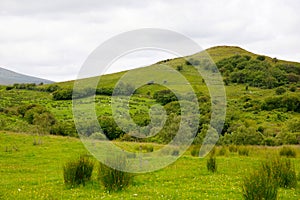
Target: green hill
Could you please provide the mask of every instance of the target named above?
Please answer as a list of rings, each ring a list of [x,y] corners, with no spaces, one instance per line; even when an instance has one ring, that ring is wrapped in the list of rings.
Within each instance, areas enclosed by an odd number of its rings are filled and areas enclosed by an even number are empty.
[[[300,97],[299,93],[300,79],[300,63],[285,61],[267,56],[254,54],[239,47],[217,46],[206,50],[223,76],[227,99],[227,112],[225,124],[219,144],[262,144],[267,145],[298,144],[300,139]],[[22,85],[24,86],[8,87],[0,87],[0,130],[41,134],[50,134],[77,136],[73,120],[72,105],[72,89],[75,81],[69,81],[40,86]],[[130,101],[130,114],[137,125],[144,126],[150,123],[149,108],[153,105],[158,103],[163,106],[167,112],[169,121],[166,122],[166,126],[154,137],[139,141],[165,143],[171,140],[179,127],[175,125],[179,121],[181,112],[179,104],[173,93],[166,90],[167,88],[160,85],[161,83],[152,82],[136,90]],[[204,51],[184,58],[178,58],[162,61],[147,67],[131,70],[137,74],[142,71],[159,68],[161,64],[172,67],[186,78],[196,93],[200,107],[199,126],[195,143],[201,143],[206,133],[211,115],[211,99],[205,81],[198,75],[197,71],[192,65],[214,73],[215,68],[207,59]],[[127,71],[102,76],[96,92],[96,110],[99,123],[104,127],[103,132],[109,139],[128,140],[136,140],[117,127],[111,115],[112,111],[110,107],[111,100],[110,96],[116,83]],[[92,88],[84,87],[76,94],[78,98],[82,98],[82,106],[84,110],[85,98],[93,93]],[[178,90],[184,93],[184,85],[170,77],[170,82],[164,83],[168,86],[173,86]],[[89,136],[98,132],[95,125],[87,123],[83,129]],[[80,80],[80,85],[86,85],[98,78],[97,77]],[[132,88],[130,84],[124,86],[125,90],[118,95],[126,95]]]

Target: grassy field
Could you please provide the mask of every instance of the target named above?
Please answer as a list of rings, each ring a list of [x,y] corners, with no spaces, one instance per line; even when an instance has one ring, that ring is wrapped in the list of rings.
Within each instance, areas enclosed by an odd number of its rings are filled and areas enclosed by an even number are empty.
[[[62,169],[65,162],[87,152],[79,139],[69,137],[47,136],[41,136],[39,137],[34,135],[0,132],[0,199],[154,199],[242,199],[241,186],[243,178],[249,171],[258,166],[262,160],[271,155],[278,154],[278,147],[250,147],[250,156],[240,156],[236,153],[232,153],[228,152],[226,156],[217,156],[218,169],[217,173],[208,172],[206,168],[206,158],[202,158],[192,157],[188,151],[174,163],[167,167],[158,171],[150,173],[136,175],[133,184],[125,190],[119,192],[111,193],[106,192],[102,185],[97,180],[95,172],[91,181],[85,187],[81,186],[74,188],[68,188],[64,185]],[[300,199],[300,185],[295,189],[279,189],[279,199]],[[297,173],[300,173],[300,149],[296,146],[298,157],[291,160],[295,163]],[[152,144],[155,148],[157,144]]]

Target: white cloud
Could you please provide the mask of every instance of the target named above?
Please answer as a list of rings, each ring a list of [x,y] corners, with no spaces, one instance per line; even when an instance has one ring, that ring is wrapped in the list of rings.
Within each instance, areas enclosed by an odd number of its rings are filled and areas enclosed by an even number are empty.
[[[216,45],[238,45],[251,51],[284,59],[300,61],[300,54],[299,50],[300,42],[300,18],[298,14],[300,2],[296,0],[290,0],[286,1],[274,0],[261,1],[257,0],[242,1],[236,0],[221,1],[217,0],[207,1],[190,0],[184,1],[175,0],[171,1],[124,1],[120,0],[106,1],[93,0],[85,2],[77,0],[56,0],[48,1],[26,0],[22,1],[12,0],[0,0],[0,66],[20,72],[58,81],[73,79],[86,58],[96,47],[109,38],[122,32],[140,28],[165,28],[182,33],[198,42],[204,48]],[[115,67],[117,71],[142,65],[154,62],[166,57],[166,54],[149,54],[148,58],[135,59],[131,57],[123,60],[125,68]]]

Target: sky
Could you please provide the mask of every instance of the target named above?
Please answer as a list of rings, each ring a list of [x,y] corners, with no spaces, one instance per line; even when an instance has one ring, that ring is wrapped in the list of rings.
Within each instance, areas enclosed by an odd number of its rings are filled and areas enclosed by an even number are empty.
[[[104,42],[116,35],[129,31],[142,28],[158,28],[171,30],[181,33],[195,41],[204,49],[218,45],[232,45],[239,46],[249,51],[256,53],[287,60],[300,61],[300,17],[299,13],[300,7],[300,1],[296,0],[228,0],[224,1],[220,0],[184,0],[142,0],[89,0],[85,1],[77,0],[53,0],[49,1],[31,0],[0,0],[0,67],[26,74],[57,81],[63,81],[76,79],[78,73],[84,62],[92,51]],[[160,60],[174,57],[174,55],[164,52],[154,51],[140,51],[124,57],[119,60],[109,69],[107,73],[121,71],[154,63]]]

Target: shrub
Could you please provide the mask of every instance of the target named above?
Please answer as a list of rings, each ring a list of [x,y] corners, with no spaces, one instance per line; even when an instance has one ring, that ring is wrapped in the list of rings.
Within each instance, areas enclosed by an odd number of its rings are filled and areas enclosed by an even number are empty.
[[[281,148],[279,153],[281,157],[282,156],[291,157],[296,157],[296,153],[295,149],[294,149],[291,147],[285,146]]]
[[[294,86],[292,86],[290,89],[291,92],[294,92],[298,89]]]
[[[278,185],[279,186],[285,188],[296,188],[297,184],[297,179],[295,169],[291,162],[291,160],[289,159],[272,158],[272,159],[265,161],[262,165],[262,169],[272,178],[277,181]]]
[[[273,200],[277,199],[278,189],[278,185],[276,181],[271,177],[270,177],[268,173],[261,169],[260,169],[250,173],[249,175],[244,178],[243,183],[242,191],[243,193],[243,198],[246,200],[263,200],[261,199],[268,200]]]
[[[94,164],[86,155],[82,155],[76,160],[75,160],[67,162],[63,168],[64,181],[66,185],[68,185],[72,187],[78,185],[83,184],[84,186],[86,182],[90,180],[94,166]]]
[[[117,166],[118,169],[113,168],[104,164],[100,162],[99,164],[98,173],[98,179],[104,186],[109,192],[112,191],[118,191],[123,189],[130,185],[131,182],[133,178],[132,174],[125,171],[126,169],[127,162],[126,157],[119,155],[117,156],[109,157],[106,161],[109,165],[113,166]]]
[[[241,147],[239,148],[238,149],[238,154],[242,156],[249,156],[249,148],[247,147]]]
[[[282,87],[280,87],[276,89],[275,92],[277,95],[280,95],[286,92],[286,89]]]
[[[259,57],[258,55],[256,59],[262,61],[266,60],[265,59],[265,56],[259,55]]]

